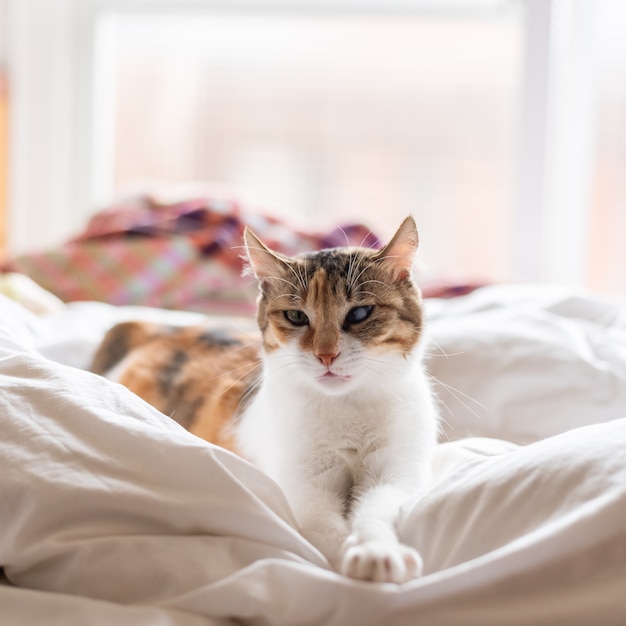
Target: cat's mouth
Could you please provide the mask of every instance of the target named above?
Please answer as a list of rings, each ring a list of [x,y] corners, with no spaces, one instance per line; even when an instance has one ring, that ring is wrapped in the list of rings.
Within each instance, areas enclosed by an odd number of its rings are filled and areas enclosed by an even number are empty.
[[[316,379],[324,384],[341,384],[350,381],[352,377],[347,375],[342,375],[335,373],[331,371],[327,371]]]

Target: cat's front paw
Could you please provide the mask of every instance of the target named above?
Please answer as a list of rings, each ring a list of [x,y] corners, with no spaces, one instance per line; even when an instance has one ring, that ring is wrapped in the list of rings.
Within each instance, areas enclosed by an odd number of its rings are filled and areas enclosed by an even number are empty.
[[[403,544],[378,541],[365,541],[351,546],[347,543],[341,566],[341,573],[351,578],[376,582],[387,582],[401,584],[420,576],[423,569],[423,562],[418,552],[414,549]]]

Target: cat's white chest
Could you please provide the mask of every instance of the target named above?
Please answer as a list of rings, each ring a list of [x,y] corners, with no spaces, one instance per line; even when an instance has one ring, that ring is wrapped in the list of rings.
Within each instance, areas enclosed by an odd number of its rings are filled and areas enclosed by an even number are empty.
[[[394,428],[393,411],[383,402],[360,402],[353,399],[344,400],[298,396],[292,397],[284,396],[279,399],[271,390],[267,393],[260,393],[243,420],[239,433],[244,450],[257,465],[281,484],[292,475],[319,477],[338,472],[343,475],[349,475],[352,481],[356,481],[366,459],[389,447]]]

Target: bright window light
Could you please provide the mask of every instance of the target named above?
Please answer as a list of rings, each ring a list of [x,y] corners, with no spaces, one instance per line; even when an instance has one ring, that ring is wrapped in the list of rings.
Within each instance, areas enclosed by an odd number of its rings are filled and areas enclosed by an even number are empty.
[[[515,200],[514,178],[522,69],[522,21],[517,3],[496,3],[495,7],[479,11],[410,12],[401,15],[367,12],[246,13],[187,15],[119,15],[101,17],[98,36],[104,90],[99,105],[111,103],[103,117],[112,120],[111,144],[101,152],[111,161],[100,168],[111,173],[106,186],[116,193],[135,187],[197,181],[225,184],[268,211],[320,227],[329,222],[362,220],[386,236],[408,212],[416,216],[422,236],[421,257],[433,272],[458,278],[504,279],[510,273],[510,240]]]

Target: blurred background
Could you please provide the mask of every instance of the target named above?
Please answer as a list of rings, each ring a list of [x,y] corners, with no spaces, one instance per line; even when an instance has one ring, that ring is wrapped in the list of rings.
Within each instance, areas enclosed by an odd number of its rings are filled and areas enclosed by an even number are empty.
[[[433,274],[455,280],[556,282],[581,285],[602,292],[625,293],[626,273],[626,2],[611,0],[0,0],[0,245],[5,256],[53,246],[78,233],[92,214],[123,193],[139,189],[180,189],[180,185],[211,183],[228,187],[268,212],[311,228],[357,220],[386,237],[407,213],[415,215],[421,235],[421,261]]]

